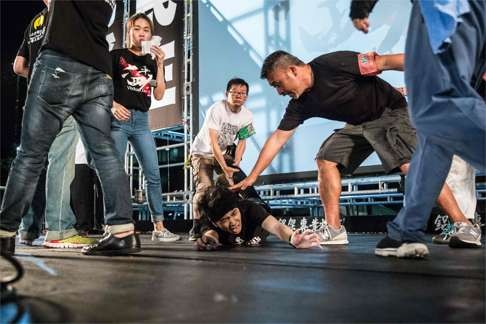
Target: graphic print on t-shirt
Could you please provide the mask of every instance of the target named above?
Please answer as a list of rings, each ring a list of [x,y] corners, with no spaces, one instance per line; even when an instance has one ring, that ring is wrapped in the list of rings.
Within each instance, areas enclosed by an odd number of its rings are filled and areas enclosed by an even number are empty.
[[[223,122],[219,133],[218,136],[218,144],[221,149],[226,149],[227,146],[230,145],[235,142],[236,135],[238,132],[238,126],[232,125],[228,123]]]
[[[136,66],[128,63],[126,59],[120,56],[119,62],[122,78],[126,80],[127,85],[127,89],[131,91],[140,92],[144,93],[147,97],[151,97],[151,91],[150,82],[153,78],[151,71],[145,66],[141,67],[140,69]]]
[[[32,27],[29,34],[28,45],[30,45],[38,41],[42,40],[46,31],[46,25],[47,21],[46,17],[44,13],[41,13],[33,22]]]

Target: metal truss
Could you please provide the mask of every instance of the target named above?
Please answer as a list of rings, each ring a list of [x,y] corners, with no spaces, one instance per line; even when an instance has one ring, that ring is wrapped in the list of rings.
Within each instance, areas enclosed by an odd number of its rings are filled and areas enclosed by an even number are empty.
[[[194,74],[193,47],[193,31],[194,27],[193,14],[193,5],[198,3],[192,0],[184,0],[184,76],[183,99],[184,104],[183,113],[184,144],[184,158],[188,157],[190,153],[190,149],[193,138],[193,90],[192,88],[194,80],[193,78]],[[182,197],[177,192],[171,197],[167,196],[168,201],[172,198],[174,199],[181,198],[184,208],[184,219],[192,219],[193,217],[192,205],[193,185],[193,175],[190,168],[184,168],[184,191]]]
[[[340,204],[344,206],[349,205],[371,205],[394,204],[403,204],[403,195],[400,191],[401,175],[383,175],[385,176],[351,178],[342,180],[342,191],[340,199]],[[308,182],[257,186],[256,189],[262,198],[275,208],[291,208],[314,207],[321,207],[318,185],[317,181],[310,181]]]
[[[383,175],[385,176],[351,178],[342,180],[342,190],[340,201],[340,206],[361,206],[384,205],[403,205],[404,194],[401,190],[401,175]],[[260,195],[272,208],[320,208],[321,206],[317,181],[307,182],[256,186],[256,190]],[[480,182],[476,184],[477,201],[486,200],[486,182]]]
[[[151,132],[155,139],[156,138],[164,140],[167,140],[175,142],[184,142],[185,138],[184,133],[184,127],[181,125],[171,127]]]

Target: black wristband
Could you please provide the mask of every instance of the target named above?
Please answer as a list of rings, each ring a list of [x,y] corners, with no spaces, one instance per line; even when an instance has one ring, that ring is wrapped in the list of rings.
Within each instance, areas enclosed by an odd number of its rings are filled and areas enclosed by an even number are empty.
[[[296,248],[296,246],[291,243],[291,241],[292,237],[295,232],[293,232],[290,236],[288,241],[289,245],[293,247],[294,248]]]

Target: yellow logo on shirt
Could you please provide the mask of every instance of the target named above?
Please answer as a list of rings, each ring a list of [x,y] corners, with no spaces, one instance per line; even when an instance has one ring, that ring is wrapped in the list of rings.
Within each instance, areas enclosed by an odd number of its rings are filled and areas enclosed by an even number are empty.
[[[35,30],[43,26],[45,18],[44,15],[41,15],[41,16],[37,18],[34,22],[33,26]]]

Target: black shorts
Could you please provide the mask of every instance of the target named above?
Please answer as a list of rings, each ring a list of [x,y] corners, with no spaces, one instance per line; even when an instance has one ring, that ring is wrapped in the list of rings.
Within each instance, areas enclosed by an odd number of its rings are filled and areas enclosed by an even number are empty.
[[[381,161],[384,168],[387,173],[397,171],[400,166],[410,161],[416,145],[416,133],[410,122],[408,112],[406,108],[400,108],[392,110],[387,107],[379,119],[358,125],[354,125],[346,124],[344,128],[338,129],[328,138],[324,142],[321,146],[316,156],[316,160],[325,160],[338,163],[341,173],[346,174],[352,174],[357,167],[375,150]]]

